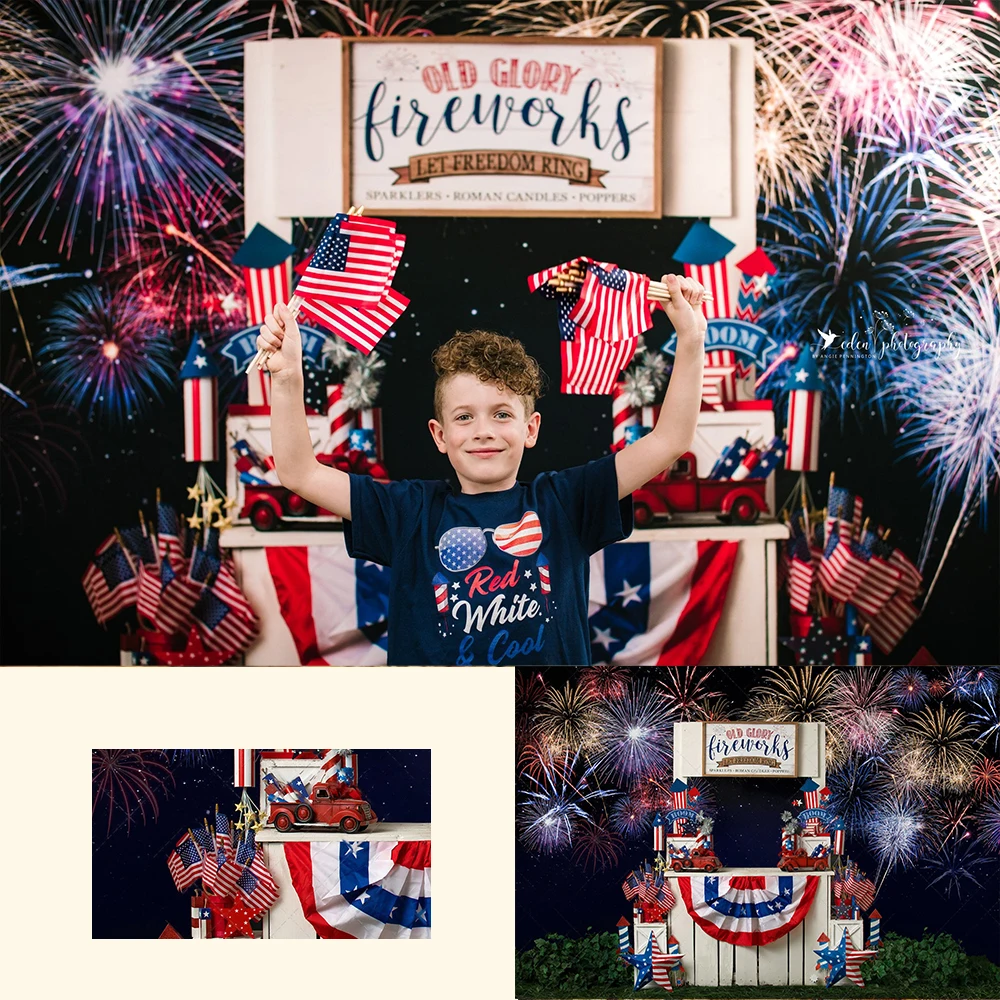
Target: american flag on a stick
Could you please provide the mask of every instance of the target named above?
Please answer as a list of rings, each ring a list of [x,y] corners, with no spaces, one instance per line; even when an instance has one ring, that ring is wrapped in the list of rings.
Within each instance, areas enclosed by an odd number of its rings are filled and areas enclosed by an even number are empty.
[[[381,300],[371,307],[358,307],[326,300],[306,299],[301,306],[303,312],[357,348],[364,354],[369,354],[383,336],[404,312],[410,299],[390,287],[384,294]]]
[[[635,354],[636,338],[611,343],[590,336],[578,327],[574,340],[562,340],[562,369],[561,392],[565,394],[610,394],[620,373],[631,361]]]
[[[814,574],[814,569],[808,539],[805,534],[799,534],[791,542],[791,557],[788,569],[788,576],[791,609],[803,614],[808,614]]]
[[[628,271],[616,266],[607,268],[591,263],[587,268],[577,304],[570,318],[589,335],[612,343],[636,337],[652,327],[649,292],[650,280],[646,275]]]
[[[98,622],[103,625],[125,608],[135,603],[137,595],[138,579],[136,568],[115,535],[111,534],[99,546],[82,579],[84,589]]]

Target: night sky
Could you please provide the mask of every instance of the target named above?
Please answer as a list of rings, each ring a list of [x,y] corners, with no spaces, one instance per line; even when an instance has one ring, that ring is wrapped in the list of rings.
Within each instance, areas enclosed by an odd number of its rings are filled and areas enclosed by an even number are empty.
[[[516,941],[518,950],[529,948],[534,940],[554,931],[572,938],[612,930],[623,915],[630,918],[631,909],[620,888],[627,873],[653,857],[651,833],[636,840],[627,840],[618,865],[596,873],[573,861],[569,850],[548,857],[528,850],[519,840],[516,851]],[[981,887],[965,879],[947,894],[943,883],[928,885],[939,872],[919,866],[889,873],[874,903],[881,914],[883,933],[892,931],[920,939],[924,929],[952,934],[970,954],[983,954],[1000,964],[1000,866],[996,855],[974,848],[974,857],[987,859],[971,870]],[[773,867],[779,856],[780,815],[799,795],[801,780],[734,778],[728,780],[699,778],[692,782],[715,800],[705,813],[715,817],[715,849],[725,866]],[[742,704],[764,672],[751,669],[719,670],[711,676],[712,686],[729,696],[735,708]],[[871,878],[876,874],[877,860],[856,837],[847,837],[846,850]],[[550,688],[560,687],[574,678],[574,671],[554,669],[541,673]],[[519,804],[528,785],[521,778]],[[615,787],[601,781],[601,788]]]
[[[190,896],[177,891],[167,870],[167,858],[175,842],[190,827],[214,822],[215,805],[232,819],[236,816],[233,806],[240,800],[239,790],[233,788],[233,749],[197,750],[212,757],[206,764],[184,765],[192,750],[164,750],[177,785],[158,795],[159,817],[144,824],[137,809],[133,809],[129,831],[124,813],[116,808],[112,818],[111,836],[107,834],[108,816],[107,801],[96,801],[93,822],[93,885],[92,938],[157,938],[168,921],[185,938],[190,918]],[[358,786],[381,821],[423,823],[431,822],[431,750],[404,749],[358,750]],[[256,791],[250,788],[250,797],[257,801]]]

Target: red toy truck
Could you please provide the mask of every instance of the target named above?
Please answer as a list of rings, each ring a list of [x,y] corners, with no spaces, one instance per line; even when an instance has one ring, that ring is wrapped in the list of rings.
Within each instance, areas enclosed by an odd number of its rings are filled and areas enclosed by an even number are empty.
[[[239,517],[248,518],[253,527],[261,531],[272,531],[284,518],[321,517],[335,518],[332,512],[320,508],[284,487],[268,485],[244,485],[244,504]]]
[[[778,868],[784,871],[791,871],[799,869],[820,869],[825,870],[829,868],[829,857],[814,857],[808,856],[803,848],[792,850],[782,848],[781,856],[777,864]]]
[[[720,870],[722,865],[720,860],[711,848],[696,848],[691,850],[689,856],[676,855],[671,858],[670,867],[675,871],[681,871],[685,869],[701,869],[713,872]]]
[[[270,802],[269,822],[280,832],[287,832],[297,824],[322,824],[337,827],[346,834],[364,830],[377,819],[368,802],[357,798],[336,798],[340,783],[335,780],[314,783],[308,802]]]
[[[671,466],[633,493],[634,522],[637,527],[646,527],[658,516],[669,517],[674,514],[701,511],[716,511],[719,519],[737,524],[753,524],[761,512],[767,512],[766,479],[745,479],[741,481],[698,479],[697,474],[696,456],[688,451]]]

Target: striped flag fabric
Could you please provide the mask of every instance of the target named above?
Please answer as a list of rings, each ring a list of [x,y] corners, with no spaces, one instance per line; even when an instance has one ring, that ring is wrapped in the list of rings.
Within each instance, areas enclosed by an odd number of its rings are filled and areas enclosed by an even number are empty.
[[[866,573],[852,594],[851,601],[859,610],[873,616],[878,615],[899,588],[901,573],[882,556],[888,554],[888,546],[875,536],[874,532],[868,532],[853,547],[856,554],[865,559],[867,566]]]
[[[866,563],[854,553],[850,541],[834,532],[827,543],[819,568],[818,577],[821,584],[829,595],[840,601],[849,601],[866,573]]]
[[[201,855],[189,832],[185,833],[176,843],[167,860],[168,868],[177,890],[183,892],[190,888],[201,876]]]
[[[306,300],[301,308],[310,317],[367,355],[404,312],[410,300],[394,289],[388,288],[375,305],[364,307],[357,307],[336,302],[312,299]]]
[[[830,534],[835,531],[848,538],[853,537],[854,509],[855,499],[853,494],[845,488],[835,485],[830,487],[828,498],[826,518],[824,528],[824,545],[828,540]]]
[[[431,935],[431,843],[427,841],[401,841],[385,840],[346,842],[286,842],[283,846],[293,888],[301,904],[303,913],[321,939],[428,939]]]
[[[620,373],[634,358],[637,340],[633,338],[611,342],[595,338],[577,328],[575,339],[562,341],[562,376],[560,390],[565,394],[607,395],[611,393]]]
[[[633,900],[638,898],[644,880],[641,876],[641,872],[631,871],[622,883],[622,890],[627,900]]]
[[[259,635],[259,623],[256,617],[248,617],[237,608],[230,605],[211,587],[206,587],[193,606],[191,613],[206,648],[214,650],[242,651]]]
[[[302,270],[294,294],[314,302],[319,301],[351,306],[371,307],[383,300],[405,244],[405,236],[395,234],[395,224],[387,220],[338,213],[326,228],[313,255]]]
[[[137,571],[115,534],[110,534],[100,545],[82,577],[82,585],[97,620],[100,624],[104,624],[125,608],[135,604],[138,592],[138,578]]]
[[[788,568],[788,583],[791,609],[803,614],[808,613],[814,575],[814,568],[808,540],[805,534],[800,534],[791,540],[791,556]]]
[[[628,271],[616,266],[608,270],[595,264],[589,264],[577,303],[569,317],[590,336],[613,343],[636,337],[652,327],[649,293],[649,279],[646,275]]]
[[[184,559],[183,549],[177,513],[171,505],[157,501],[157,529],[156,534],[157,552],[161,561],[165,559],[178,566]]]
[[[593,262],[591,258],[584,256],[580,256],[529,275],[527,279],[529,292],[534,293],[554,277],[568,270],[576,265],[588,265]],[[614,265],[601,265],[605,267]]]
[[[653,934],[652,963],[652,975],[654,983],[661,988],[669,992],[673,991],[670,974],[671,970],[680,965],[683,955],[678,952],[665,952],[661,951],[655,936]]]
[[[888,561],[892,567],[899,571],[900,575],[899,587],[901,594],[908,598],[914,598],[922,586],[922,574],[913,562],[898,548],[889,548]]]
[[[700,282],[713,297],[713,301],[703,302],[703,308],[708,319],[719,319],[733,317],[728,268],[725,258],[709,264],[684,264],[684,275]]]
[[[887,654],[892,651],[919,616],[920,610],[903,594],[897,592],[885,605],[878,614],[871,616],[859,611],[859,616],[869,627],[870,634],[882,652]]]
[[[269,909],[279,897],[279,891],[263,859],[263,848],[257,844],[251,860],[246,866],[236,882],[236,887],[239,893],[249,905],[262,910]]]
[[[254,787],[256,783],[256,770],[254,766],[254,749],[234,749],[234,787]]]
[[[537,513],[533,509],[524,513],[518,522],[498,526],[493,533],[493,540],[498,548],[510,555],[520,558],[532,555],[538,550],[543,535],[540,520]]]

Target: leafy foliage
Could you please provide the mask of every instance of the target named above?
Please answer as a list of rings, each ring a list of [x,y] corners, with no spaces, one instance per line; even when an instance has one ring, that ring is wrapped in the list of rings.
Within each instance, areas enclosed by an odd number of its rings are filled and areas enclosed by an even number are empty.
[[[571,939],[559,934],[551,933],[537,940],[532,948],[518,955],[516,961],[516,982],[545,991],[575,990],[577,995],[586,995],[596,990],[631,987],[632,973],[618,956],[618,941],[616,933],[601,933],[578,939]]]
[[[1000,986],[1000,968],[984,959],[970,959],[956,940],[947,933],[931,934],[925,929],[923,938],[919,940],[892,933],[886,935],[878,957],[865,964],[863,972],[866,979],[893,987],[904,988],[917,985],[950,988],[970,986]]]

